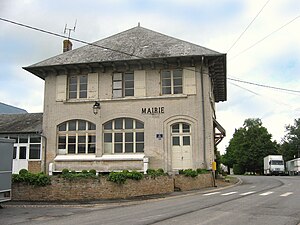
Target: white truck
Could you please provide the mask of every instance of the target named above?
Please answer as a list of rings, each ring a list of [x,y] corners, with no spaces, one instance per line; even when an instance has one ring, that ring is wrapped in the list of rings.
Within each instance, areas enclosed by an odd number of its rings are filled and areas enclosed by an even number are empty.
[[[269,155],[265,157],[264,158],[264,175],[283,175],[285,172],[284,163],[282,155]]]
[[[289,175],[300,175],[300,158],[295,158],[297,159],[293,159],[286,162],[286,170]]]

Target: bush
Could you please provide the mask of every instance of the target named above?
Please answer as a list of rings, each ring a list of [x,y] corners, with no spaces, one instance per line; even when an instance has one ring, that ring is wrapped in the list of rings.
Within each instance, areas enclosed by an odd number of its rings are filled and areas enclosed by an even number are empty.
[[[95,175],[96,175],[96,170],[92,169],[88,171],[90,172],[88,173]]]
[[[133,171],[130,173],[131,175],[130,179],[137,180],[141,180],[143,178],[143,174],[139,172],[135,171]]]
[[[166,175],[164,172],[164,170],[160,168],[160,169],[155,170],[153,169],[148,169],[147,172],[148,175],[153,178],[160,176]]]
[[[188,177],[196,177],[198,174],[196,170],[188,169],[184,170],[183,169],[183,174]]]
[[[27,171],[26,173],[24,169],[23,171],[18,174],[13,174],[12,177],[12,182],[14,183],[18,183],[22,182],[30,185],[39,186],[44,186],[49,185],[51,184],[51,180],[49,176],[45,175],[44,173],[40,173],[36,174],[30,173],[26,170]]]
[[[68,174],[69,172],[69,170],[67,169],[63,169],[62,172],[62,174]]]
[[[24,175],[28,174],[28,170],[26,169],[21,169],[19,172],[20,175]]]
[[[110,181],[114,182],[118,184],[124,184],[127,178],[126,173],[122,172],[113,172],[109,173],[107,180]]]
[[[236,175],[243,175],[245,173],[245,169],[240,165],[238,164],[234,164],[233,167],[233,173]]]
[[[197,173],[200,174],[206,174],[210,172],[205,169],[198,168],[197,170],[196,168]]]
[[[80,173],[86,174],[89,172],[86,170],[82,170],[82,172]]]

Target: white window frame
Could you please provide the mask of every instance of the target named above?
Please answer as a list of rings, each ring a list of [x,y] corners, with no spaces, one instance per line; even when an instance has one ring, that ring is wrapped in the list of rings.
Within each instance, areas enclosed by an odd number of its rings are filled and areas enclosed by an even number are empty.
[[[88,75],[73,75],[68,77],[68,99],[87,99],[88,97]],[[74,86],[76,85],[76,90],[71,90],[71,80],[72,78],[76,78],[76,84]],[[86,82],[84,83],[81,82],[81,78],[84,77],[86,78]],[[75,93],[76,94],[76,98],[75,96],[71,96],[71,93]],[[81,86],[83,85],[87,85],[84,87],[86,87],[85,89]],[[84,97],[81,97],[81,94],[84,94]]]
[[[184,89],[183,82],[183,70],[181,69],[174,69],[172,70],[162,70],[161,73],[161,94],[164,95],[170,95],[179,94],[183,94],[183,87]],[[177,78],[174,74],[175,71],[180,71],[181,73],[181,78]],[[169,72],[170,74],[170,78],[164,78],[164,74],[165,72]],[[169,85],[165,85],[163,81],[170,80],[170,84]],[[170,93],[165,93],[164,89],[166,88],[170,88]],[[175,89],[177,88],[181,88],[181,92],[175,93]],[[175,84],[175,80],[179,80],[179,79],[181,80],[181,84]]]
[[[144,153],[144,123],[141,121],[130,118],[116,118],[116,119],[109,121],[103,125],[103,138],[104,150],[104,154],[135,154]],[[127,121],[132,120],[132,128],[126,128],[126,119]],[[120,144],[122,146],[121,148],[121,152],[116,152],[115,148],[116,144]],[[122,120],[122,127],[118,128],[116,126],[116,121],[118,120]],[[130,141],[126,141],[126,134],[132,134],[132,140]],[[132,144],[132,151],[128,151],[126,148],[126,144]],[[116,142],[116,134],[120,134],[121,136],[121,140],[120,142]],[[138,145],[142,146],[142,151],[138,151],[137,147]],[[138,135],[142,135],[142,141],[138,139]],[[138,123],[142,125],[142,127],[137,127]],[[107,124],[108,125],[111,124],[111,128],[107,127],[106,129]]]
[[[80,155],[81,154],[96,154],[96,125],[88,121],[84,120],[78,120],[80,119],[76,120],[70,120],[62,123],[57,126],[57,144],[58,154]],[[84,146],[85,150],[84,152],[79,152],[79,145],[80,137],[85,137],[85,142],[81,142],[86,146]],[[82,130],[79,126],[79,122],[84,122],[86,127]],[[70,125],[71,121],[73,124],[75,121],[75,129],[70,130]],[[75,147],[74,151],[70,152],[69,146],[72,146],[70,145],[75,145]],[[89,151],[89,145],[93,145],[94,147],[94,151],[90,152]],[[70,138],[68,137],[75,137],[75,142],[73,142],[69,143]],[[94,140],[92,141],[89,140],[89,137],[93,137]],[[61,128],[60,130],[60,127],[62,127],[65,126],[65,129]],[[65,141],[62,140],[63,136]],[[91,130],[89,127],[92,126]]]
[[[114,73],[112,77],[112,94],[113,98],[117,98],[132,97],[135,95],[135,87],[134,72],[126,72],[122,73]],[[125,87],[127,86],[127,82],[133,82],[133,86],[131,87]],[[132,79],[128,80],[126,77],[127,75],[131,75],[132,77]],[[132,90],[132,94],[127,94],[126,91],[129,91],[127,90]]]

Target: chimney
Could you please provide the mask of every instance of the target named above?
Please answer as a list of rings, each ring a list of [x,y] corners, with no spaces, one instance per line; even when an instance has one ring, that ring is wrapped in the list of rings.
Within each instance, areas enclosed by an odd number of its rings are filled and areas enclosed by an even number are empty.
[[[64,40],[63,43],[63,52],[66,52],[72,50],[72,42],[69,40]]]

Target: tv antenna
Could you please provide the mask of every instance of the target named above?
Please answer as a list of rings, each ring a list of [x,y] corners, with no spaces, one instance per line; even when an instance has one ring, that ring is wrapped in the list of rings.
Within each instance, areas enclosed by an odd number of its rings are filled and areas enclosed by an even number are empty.
[[[77,22],[77,18],[76,20],[73,28],[68,28],[66,23],[64,30],[64,34],[67,34],[68,32],[68,40],[69,40],[71,32],[71,31],[75,32]]]

